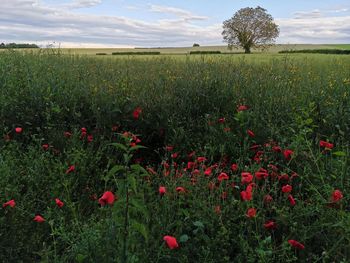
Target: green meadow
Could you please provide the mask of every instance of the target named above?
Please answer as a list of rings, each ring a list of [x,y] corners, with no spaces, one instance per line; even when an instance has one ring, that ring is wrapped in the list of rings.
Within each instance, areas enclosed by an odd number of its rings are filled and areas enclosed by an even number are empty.
[[[322,48],[350,49],[349,45],[278,45],[267,52],[254,52],[247,55],[221,47],[133,49],[55,49],[23,51],[4,50],[0,52],[0,200],[0,262],[274,262],[350,262],[350,60],[348,55],[300,54],[278,54],[279,50]],[[160,51],[161,55],[147,56],[111,56],[111,52],[132,51]],[[188,55],[191,50],[216,50],[234,53],[215,55]],[[95,56],[106,52],[107,56]]]

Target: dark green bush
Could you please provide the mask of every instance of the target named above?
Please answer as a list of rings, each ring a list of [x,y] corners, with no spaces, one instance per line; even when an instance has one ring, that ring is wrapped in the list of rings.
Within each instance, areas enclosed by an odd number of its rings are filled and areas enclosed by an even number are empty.
[[[221,51],[190,51],[190,54],[221,54]]]
[[[307,53],[324,54],[337,54],[348,55],[350,54],[350,50],[334,49],[305,49],[303,50],[283,50],[278,52],[281,53]]]

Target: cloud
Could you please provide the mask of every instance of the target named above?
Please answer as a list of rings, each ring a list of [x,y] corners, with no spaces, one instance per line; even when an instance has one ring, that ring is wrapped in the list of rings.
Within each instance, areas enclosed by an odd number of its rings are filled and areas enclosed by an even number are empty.
[[[98,5],[102,3],[102,0],[76,0],[71,3],[65,4],[60,6],[64,8],[74,9],[85,8],[92,7]]]
[[[294,13],[294,18],[298,19],[311,18],[318,18],[323,16],[323,13],[318,9],[314,9],[316,10],[308,11],[299,11]]]
[[[149,5],[149,10],[153,12],[161,13],[166,14],[172,14],[178,17],[188,20],[207,20],[208,18],[209,17],[195,15],[189,11],[178,8],[168,6],[154,5],[150,4],[152,5]]]

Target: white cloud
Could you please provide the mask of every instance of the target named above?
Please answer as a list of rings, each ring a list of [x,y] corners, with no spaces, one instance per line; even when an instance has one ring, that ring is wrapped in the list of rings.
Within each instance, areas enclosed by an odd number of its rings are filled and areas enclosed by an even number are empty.
[[[98,5],[102,3],[102,0],[76,0],[71,3],[62,5],[60,6],[64,8],[74,9],[85,8],[92,7]]]
[[[149,7],[150,11],[159,13],[168,14],[172,14],[178,17],[188,20],[207,20],[208,18],[209,17],[195,15],[192,13],[186,10],[169,6],[154,5],[150,4]]]

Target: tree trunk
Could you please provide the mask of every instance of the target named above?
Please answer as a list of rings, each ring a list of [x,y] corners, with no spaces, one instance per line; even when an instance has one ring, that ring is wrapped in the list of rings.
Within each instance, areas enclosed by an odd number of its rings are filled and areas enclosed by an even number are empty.
[[[244,46],[244,49],[246,54],[250,54],[251,53],[250,46]]]

